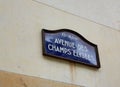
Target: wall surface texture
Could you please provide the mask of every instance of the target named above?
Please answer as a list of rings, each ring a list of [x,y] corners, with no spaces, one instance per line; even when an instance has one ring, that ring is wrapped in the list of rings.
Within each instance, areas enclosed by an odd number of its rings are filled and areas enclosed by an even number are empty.
[[[54,81],[40,78],[29,76],[18,74],[7,72],[0,71],[0,87],[82,87],[82,86],[71,84],[69,84],[61,82]]]
[[[113,28],[116,29],[120,30],[120,15],[119,17],[120,13],[120,0],[35,0],[33,1],[37,1],[51,6],[59,9],[73,14],[87,19],[103,25],[105,25]]]
[[[86,87],[119,87],[120,85],[120,67],[119,69],[120,63],[120,58],[119,60],[120,54],[120,32],[101,25],[99,25],[81,18],[58,10],[54,8],[45,5],[31,0],[0,0],[0,70],[22,74],[32,76],[43,78],[56,81],[74,84]],[[71,29],[79,33],[90,41],[98,45],[99,55],[100,57],[101,67],[100,69],[96,69],[79,64],[63,60],[56,59],[49,57],[43,56],[42,54],[42,50],[41,29],[44,29],[43,28],[52,30],[66,28]]]

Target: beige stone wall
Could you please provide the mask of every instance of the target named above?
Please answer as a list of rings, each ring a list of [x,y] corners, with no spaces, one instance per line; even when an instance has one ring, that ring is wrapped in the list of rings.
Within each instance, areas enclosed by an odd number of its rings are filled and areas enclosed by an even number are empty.
[[[120,48],[120,32],[116,30],[111,29],[108,27],[102,26],[78,17],[58,10],[40,3],[30,0],[0,0],[0,69],[6,71],[22,74],[32,76],[34,76],[51,80],[68,83],[74,84],[87,87],[119,87],[120,85],[119,80],[120,82],[120,76],[119,74],[120,70],[119,65],[120,67],[120,58],[119,60],[120,54],[119,52]],[[56,59],[50,57],[46,57],[42,55],[42,49],[41,30],[42,28],[51,29],[53,30],[56,29],[66,28],[71,29],[79,33],[90,41],[98,45],[99,53],[101,64],[101,68],[98,70],[77,63],[73,63],[68,61]]]
[[[118,29],[119,31],[120,27],[120,10],[119,12],[120,8],[120,0],[35,0],[33,1],[37,1],[43,3],[44,3],[51,6],[65,11],[71,13],[75,15],[77,15],[84,18],[88,19],[97,23],[112,27],[113,28]]]
[[[40,78],[28,76],[24,75],[18,74],[7,72],[0,71],[0,87],[83,87],[81,86],[80,86],[72,84],[65,83],[49,80]]]

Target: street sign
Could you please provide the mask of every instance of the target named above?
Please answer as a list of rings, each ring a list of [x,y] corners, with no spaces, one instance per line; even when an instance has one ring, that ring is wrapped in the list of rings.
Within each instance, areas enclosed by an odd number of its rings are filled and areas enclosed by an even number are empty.
[[[50,30],[42,29],[42,33],[43,49],[43,55],[45,55],[54,57],[62,59],[64,59],[72,61],[83,64],[94,67],[99,68],[100,68],[100,63],[99,58],[97,45],[94,44],[90,42],[78,33],[72,30],[66,29],[54,30]]]

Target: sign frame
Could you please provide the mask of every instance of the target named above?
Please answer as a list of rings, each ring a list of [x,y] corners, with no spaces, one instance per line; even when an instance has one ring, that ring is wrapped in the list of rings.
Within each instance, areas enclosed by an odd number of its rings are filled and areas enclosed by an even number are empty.
[[[52,30],[42,29],[42,45],[43,55],[57,58],[62,59],[63,59],[74,62],[78,63],[92,67],[96,68],[100,68],[101,67],[99,57],[98,48],[96,44],[94,44],[86,39],[81,35],[78,33],[72,30],[68,29],[64,29]],[[71,33],[75,35],[85,42],[86,43],[92,46],[93,48],[94,46],[96,59],[97,64],[96,65],[84,63],[84,62],[77,61],[75,60],[67,59],[63,57],[58,56],[47,53],[46,54],[45,45],[45,36],[46,38],[45,33],[51,33],[52,34],[59,33],[60,32],[67,32]]]

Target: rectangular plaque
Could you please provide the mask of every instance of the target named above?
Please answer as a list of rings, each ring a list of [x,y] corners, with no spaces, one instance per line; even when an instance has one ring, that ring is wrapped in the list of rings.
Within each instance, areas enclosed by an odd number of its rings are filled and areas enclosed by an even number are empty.
[[[78,33],[72,30],[67,29],[53,30],[49,30],[43,29],[42,32],[43,48],[43,55],[51,56],[54,57],[68,60],[76,62],[90,66],[97,68],[100,68],[100,63],[99,58],[97,45],[94,44],[90,42]]]

